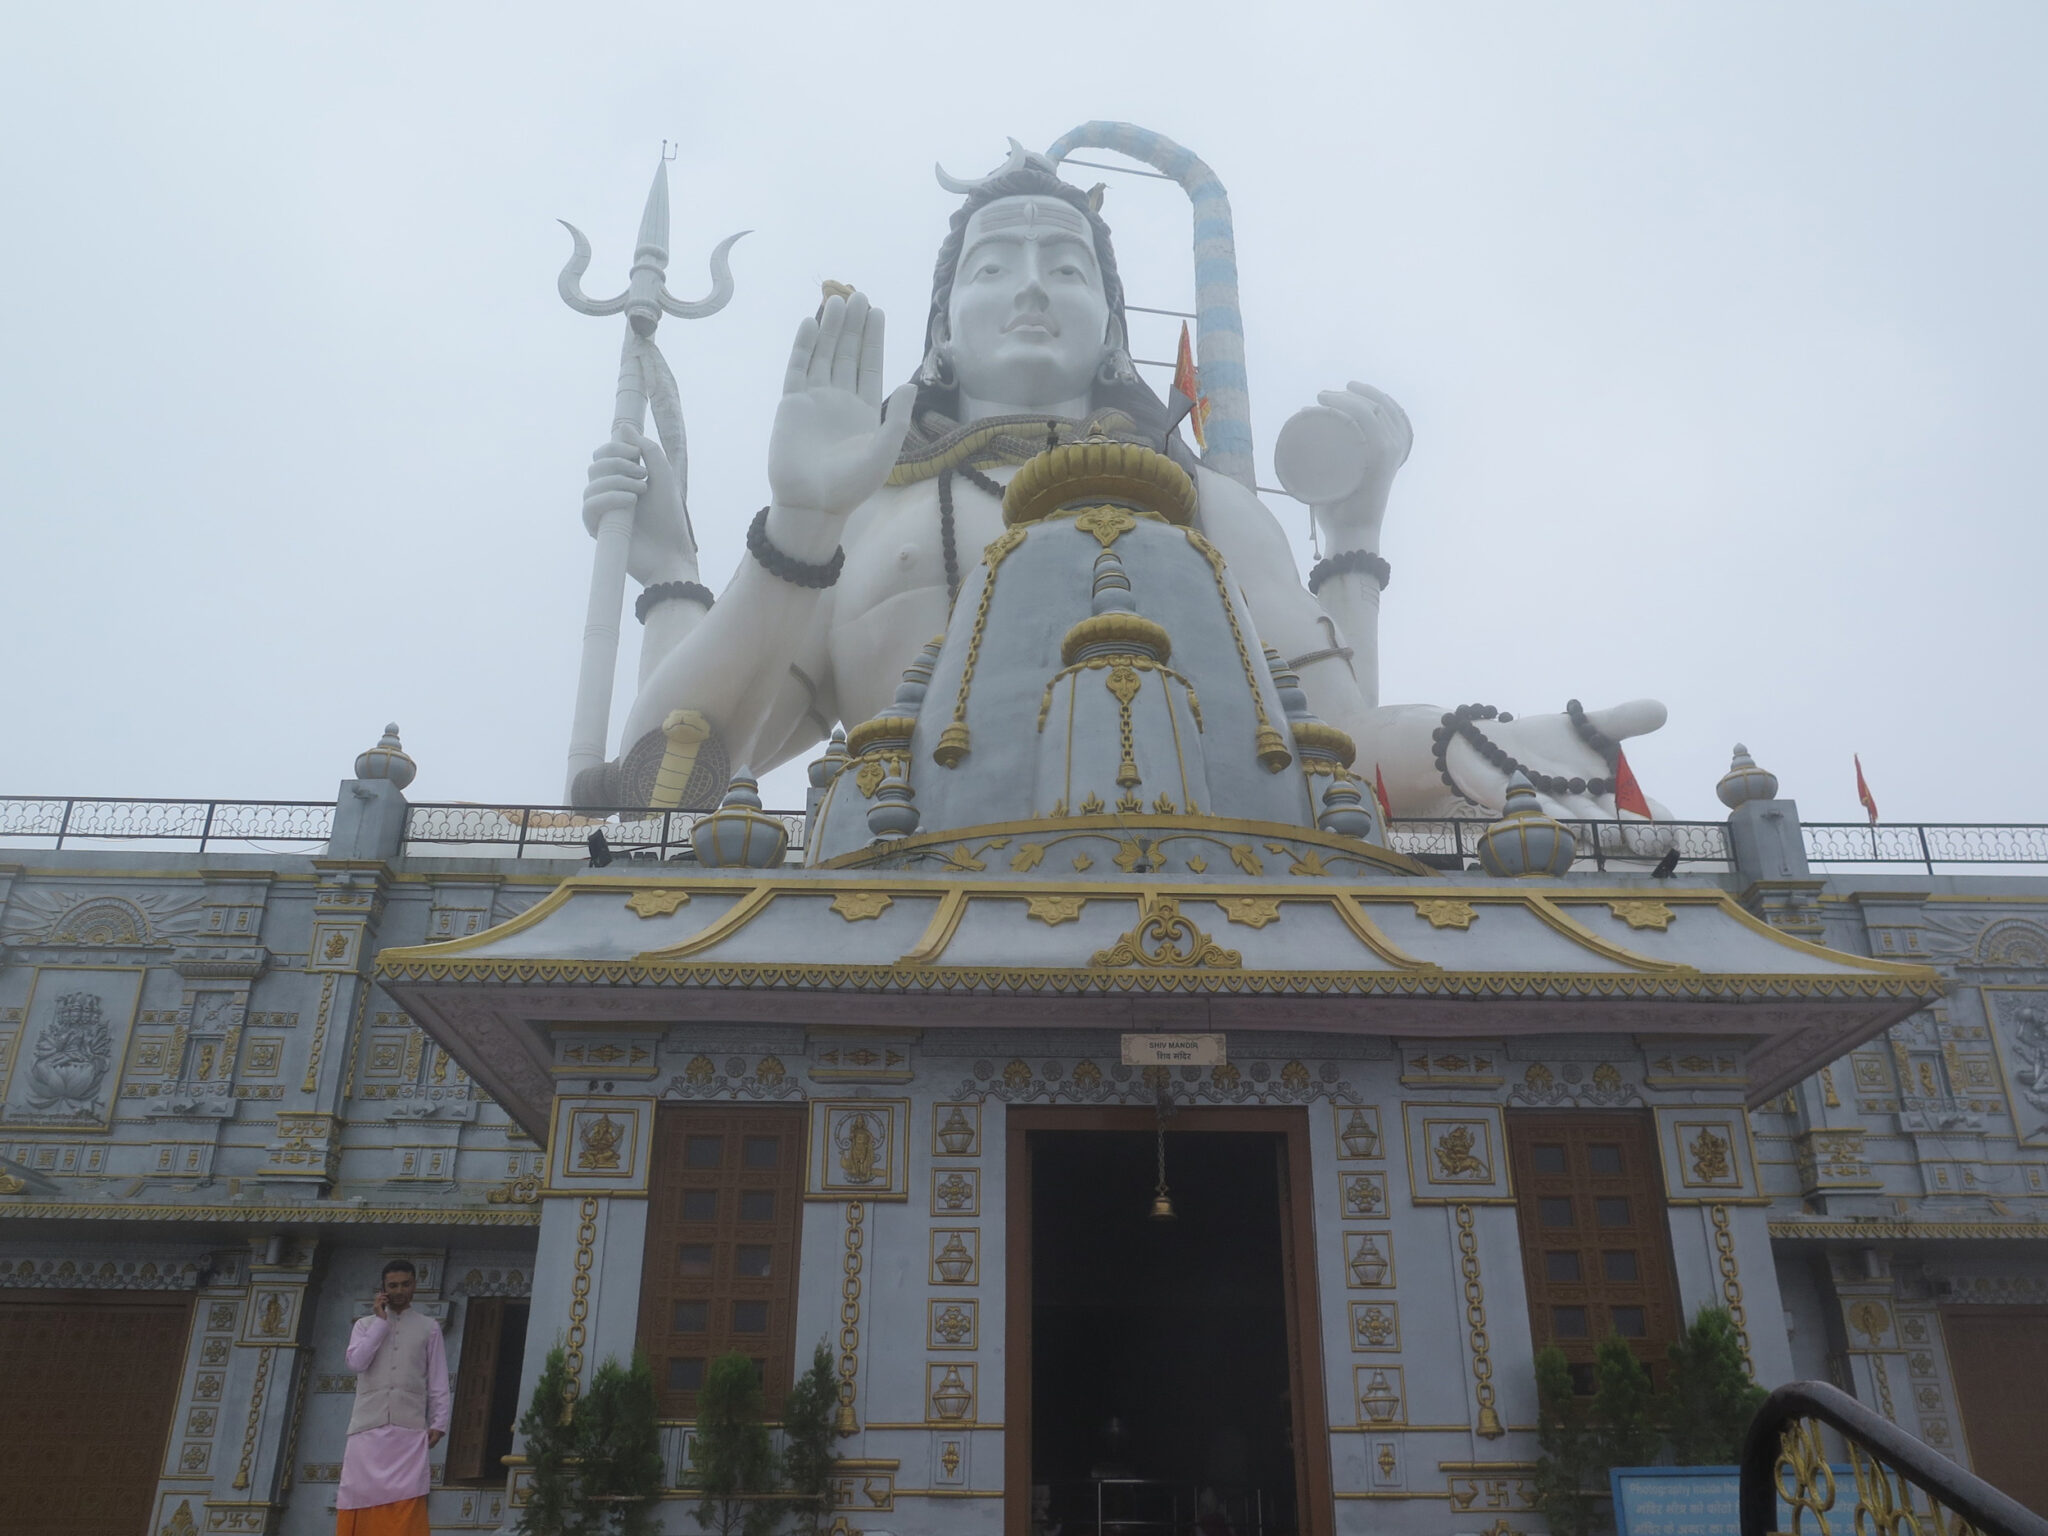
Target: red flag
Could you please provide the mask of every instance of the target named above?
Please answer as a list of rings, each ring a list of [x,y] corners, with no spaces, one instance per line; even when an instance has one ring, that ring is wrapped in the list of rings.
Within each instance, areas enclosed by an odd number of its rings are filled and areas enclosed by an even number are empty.
[[[1188,326],[1184,320],[1181,330],[1172,388],[1190,403],[1188,415],[1197,447],[1206,450],[1205,424],[1210,402],[1199,394],[1198,373],[1194,362]]]
[[[1383,824],[1391,821],[1392,814],[1384,779],[1379,764],[1375,762],[1373,792],[1381,814]]]
[[[1617,746],[1614,795],[1618,818],[1621,812],[1629,812],[1648,820],[1653,818],[1650,806],[1622,750]]]
[[[1865,779],[1860,763],[1860,755],[1852,755],[1855,765],[1857,792],[1858,800],[1866,811],[1870,824],[1875,825],[1879,820],[1879,813],[1877,805]]]

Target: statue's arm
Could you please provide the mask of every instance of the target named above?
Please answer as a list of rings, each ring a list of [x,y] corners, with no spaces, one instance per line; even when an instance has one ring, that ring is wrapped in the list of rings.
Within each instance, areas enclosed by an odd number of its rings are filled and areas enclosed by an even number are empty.
[[[1364,649],[1304,588],[1293,551],[1275,514],[1236,480],[1204,469],[1198,476],[1202,529],[1220,551],[1249,602],[1262,642],[1273,646],[1299,675],[1316,715],[1356,736],[1367,724],[1377,691],[1375,630],[1368,630]]]
[[[787,756],[804,712],[788,710],[792,666],[809,640],[829,628],[838,551],[849,513],[880,489],[908,431],[913,390],[907,385],[882,402],[884,316],[859,294],[833,297],[798,327],[771,438],[769,461],[771,500],[763,527],[765,550],[745,557],[713,609],[701,617],[665,611],[698,606],[679,599],[657,604],[649,616],[640,692],[626,720],[627,750],[677,710],[700,711],[723,740],[733,763],[763,769],[771,756]],[[644,440],[638,446],[650,462],[658,449]]]

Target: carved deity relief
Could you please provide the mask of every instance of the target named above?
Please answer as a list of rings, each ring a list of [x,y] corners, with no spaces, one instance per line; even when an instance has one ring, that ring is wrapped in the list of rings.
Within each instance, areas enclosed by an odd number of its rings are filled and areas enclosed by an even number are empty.
[[[39,971],[4,1099],[4,1119],[13,1124],[105,1128],[112,1114],[116,1083],[136,1013],[142,981],[140,970],[49,968]]]

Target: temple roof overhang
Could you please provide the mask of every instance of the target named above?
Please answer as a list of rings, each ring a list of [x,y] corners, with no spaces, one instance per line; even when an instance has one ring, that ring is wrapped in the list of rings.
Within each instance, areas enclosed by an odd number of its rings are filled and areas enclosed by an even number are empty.
[[[554,1033],[749,1022],[830,1026],[1284,1030],[1413,1037],[1508,1037],[1551,1033],[1717,1036],[1745,1049],[1749,1103],[1758,1104],[1940,994],[1933,971],[1826,950],[1768,927],[1712,885],[1590,887],[1567,881],[1353,885],[1128,878],[1067,884],[1036,879],[875,876],[816,870],[772,873],[592,874],[568,880],[525,913],[472,938],[382,952],[379,980],[527,1130],[543,1135],[557,1074]]]

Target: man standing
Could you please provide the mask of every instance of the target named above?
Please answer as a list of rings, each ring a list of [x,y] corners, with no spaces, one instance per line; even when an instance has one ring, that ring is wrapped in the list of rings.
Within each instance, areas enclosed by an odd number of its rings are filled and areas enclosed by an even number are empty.
[[[416,1266],[401,1257],[386,1264],[372,1314],[355,1322],[346,1350],[346,1365],[357,1374],[355,1399],[337,1497],[337,1536],[430,1536],[427,1497],[430,1485],[428,1451],[446,1435],[452,1406],[440,1326],[411,1308],[416,1284]]]

